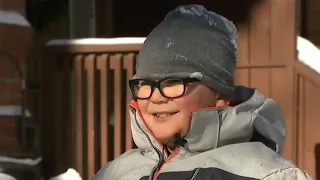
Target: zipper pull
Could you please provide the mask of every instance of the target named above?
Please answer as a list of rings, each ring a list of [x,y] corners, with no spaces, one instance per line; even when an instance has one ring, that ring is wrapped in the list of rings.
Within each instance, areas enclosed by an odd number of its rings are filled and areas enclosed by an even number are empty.
[[[176,133],[174,136],[174,143],[175,147],[182,146],[180,147],[184,147],[184,146],[187,142],[186,138],[185,140],[184,137],[180,136],[180,134]]]

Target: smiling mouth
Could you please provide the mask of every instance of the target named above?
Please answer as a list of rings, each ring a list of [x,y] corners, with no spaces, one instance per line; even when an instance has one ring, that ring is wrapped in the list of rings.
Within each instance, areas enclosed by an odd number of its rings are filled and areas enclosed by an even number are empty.
[[[166,113],[163,112],[161,113],[152,113],[152,115],[157,117],[160,118],[164,118],[175,114],[179,112],[164,112]]]

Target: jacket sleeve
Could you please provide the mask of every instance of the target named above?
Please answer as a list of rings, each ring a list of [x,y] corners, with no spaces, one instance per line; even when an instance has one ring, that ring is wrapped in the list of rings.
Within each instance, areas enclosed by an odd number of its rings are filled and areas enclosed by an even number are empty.
[[[293,167],[289,168],[276,171],[270,174],[264,178],[262,179],[265,180],[310,180],[314,179],[312,177],[308,175],[308,173],[301,169],[296,167]]]
[[[104,167],[103,167],[93,176],[91,180],[105,180],[110,179],[112,168],[112,162],[107,163]]]

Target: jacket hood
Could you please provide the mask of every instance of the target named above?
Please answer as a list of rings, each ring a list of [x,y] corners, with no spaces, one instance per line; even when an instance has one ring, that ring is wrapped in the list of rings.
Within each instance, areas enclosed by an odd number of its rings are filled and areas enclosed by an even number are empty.
[[[235,91],[236,93],[235,97],[242,103],[232,107],[218,108],[209,108],[197,110],[192,113],[192,118],[189,130],[185,137],[186,143],[184,148],[193,153],[199,153],[227,145],[253,141],[260,141],[275,151],[280,154],[282,153],[285,139],[285,126],[281,109],[278,103],[277,103],[272,99],[266,97],[257,90],[241,86],[237,86]],[[152,134],[150,130],[146,125],[140,115],[138,107],[131,102],[130,116],[131,118],[131,124],[133,139],[138,148],[143,149],[148,149],[156,147],[160,150],[163,146]]]

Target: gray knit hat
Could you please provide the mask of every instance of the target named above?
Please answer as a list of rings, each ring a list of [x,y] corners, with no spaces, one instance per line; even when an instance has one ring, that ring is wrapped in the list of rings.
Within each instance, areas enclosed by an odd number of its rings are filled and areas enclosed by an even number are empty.
[[[213,12],[209,11],[200,5],[187,5],[178,7],[167,14],[163,21],[156,27],[152,31],[147,37],[141,50],[138,55],[136,66],[136,73],[132,79],[149,78],[157,78],[159,79],[171,77],[189,77],[198,79],[212,89],[229,96],[230,98],[234,95],[233,77],[235,66],[237,62],[237,31],[235,26],[232,22],[221,16]]]

